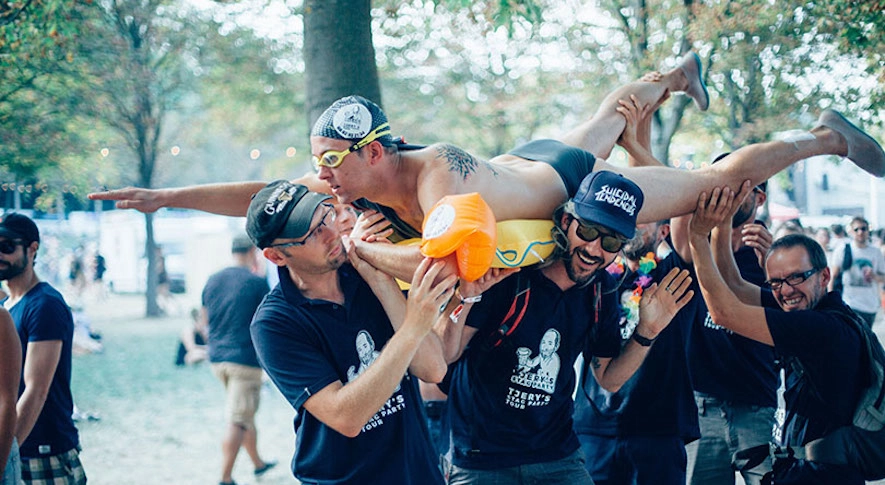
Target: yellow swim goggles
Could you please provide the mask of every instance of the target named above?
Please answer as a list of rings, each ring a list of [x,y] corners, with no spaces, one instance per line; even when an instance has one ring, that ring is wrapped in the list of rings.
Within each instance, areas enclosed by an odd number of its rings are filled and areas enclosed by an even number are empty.
[[[314,156],[312,160],[317,171],[322,167],[336,168],[342,164],[345,156],[362,148],[381,137],[390,134],[389,123],[383,123],[377,127],[363,138],[345,150],[341,151],[328,151],[324,153],[319,157]]]

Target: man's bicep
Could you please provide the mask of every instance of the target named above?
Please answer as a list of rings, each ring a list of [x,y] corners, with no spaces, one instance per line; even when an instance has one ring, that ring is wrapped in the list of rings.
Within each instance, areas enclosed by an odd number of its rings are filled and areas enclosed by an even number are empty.
[[[29,342],[27,346],[27,352],[23,370],[25,385],[26,387],[35,386],[48,388],[55,373],[61,355],[62,345],[62,340],[47,340],[45,341]]]
[[[317,419],[328,426],[332,426],[335,418],[338,417],[339,411],[338,401],[339,397],[338,393],[345,385],[339,380],[329,384],[310,396],[303,404],[304,409]]]

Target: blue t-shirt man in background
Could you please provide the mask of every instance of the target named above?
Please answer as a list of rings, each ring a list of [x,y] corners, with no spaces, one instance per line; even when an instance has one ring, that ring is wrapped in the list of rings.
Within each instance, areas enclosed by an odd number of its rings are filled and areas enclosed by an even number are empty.
[[[200,314],[204,328],[208,328],[208,355],[214,375],[224,384],[226,392],[226,428],[222,443],[222,468],[220,485],[236,485],[231,476],[240,447],[245,449],[254,467],[254,475],[259,478],[276,465],[276,461],[265,461],[258,452],[255,414],[259,406],[263,372],[259,365],[249,330],[253,314],[269,290],[266,280],[252,273],[252,269],[256,264],[254,246],[246,236],[237,236],[232,241],[231,252],[235,265],[224,269],[210,276],[202,292],[202,306]]]
[[[22,346],[23,368],[17,411],[16,439],[21,443],[22,478],[25,483],[36,481],[43,483],[57,479],[72,484],[86,484],[86,476],[79,458],[79,435],[72,418],[73,404],[71,389],[72,345],[74,324],[71,312],[62,295],[49,284],[41,281],[34,271],[34,263],[40,242],[39,232],[35,223],[28,217],[17,213],[7,213],[0,221],[0,238],[14,244],[13,253],[0,253],[0,280],[6,280],[9,290],[9,297],[4,303],[15,323]]]
[[[732,257],[731,238],[731,217],[739,203],[751,191],[747,182],[737,196],[728,188],[714,190],[709,199],[700,201],[691,223],[690,244],[699,283],[713,320],[738,334],[773,347],[777,353],[789,361],[794,360],[800,365],[785,365],[785,393],[786,419],[781,447],[798,448],[840,427],[851,423],[853,412],[867,377],[863,371],[862,335],[850,320],[854,317],[837,292],[826,293],[831,276],[824,251],[816,241],[804,235],[789,235],[774,241],[766,255],[765,264],[770,292],[741,279]],[[762,483],[803,484],[862,485],[864,476],[854,467],[798,459],[788,453],[776,453],[772,471],[763,479]],[[712,229],[719,267],[714,264],[709,235]]]
[[[378,271],[345,249],[328,195],[310,192],[303,186],[277,180],[258,192],[250,205],[246,231],[265,257],[279,267],[279,283],[265,298],[256,313],[250,329],[260,364],[297,413],[294,423],[296,439],[291,471],[301,483],[414,483],[443,484],[443,477],[429,437],[417,380],[439,383],[447,372],[440,341],[430,328],[442,315],[441,309],[454,293],[455,275],[433,282],[446,263],[426,260],[419,265],[406,302],[394,279]]]

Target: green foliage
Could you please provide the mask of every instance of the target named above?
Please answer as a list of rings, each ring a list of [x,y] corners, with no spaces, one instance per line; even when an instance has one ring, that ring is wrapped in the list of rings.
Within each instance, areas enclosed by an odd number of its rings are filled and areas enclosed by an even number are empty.
[[[870,107],[881,113],[885,108],[885,53],[885,4],[880,0],[869,1],[859,0],[829,0],[810,4],[809,9],[821,31],[829,33],[831,39],[841,52],[865,59],[866,72],[877,80],[878,89],[873,90],[870,94]],[[880,124],[884,121],[881,114],[877,117]]]
[[[82,19],[95,6],[90,2],[65,2],[49,0],[36,0],[27,2],[0,2],[0,161],[0,177],[4,181],[19,181],[21,185],[48,188],[38,192],[37,207],[48,208],[61,197],[63,187],[46,184],[72,163],[72,158],[87,145],[90,132],[78,128],[83,121],[77,117],[77,106],[87,101],[74,94],[69,74],[74,71],[73,61],[77,36]],[[81,181],[69,180],[65,183],[69,188]]]

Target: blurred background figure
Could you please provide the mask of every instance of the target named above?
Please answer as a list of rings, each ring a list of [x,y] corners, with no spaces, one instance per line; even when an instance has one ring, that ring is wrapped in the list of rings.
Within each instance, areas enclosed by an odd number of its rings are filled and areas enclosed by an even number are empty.
[[[226,410],[228,424],[222,443],[222,465],[220,485],[235,485],[232,476],[235,461],[241,447],[245,449],[254,467],[254,476],[259,477],[276,465],[277,461],[265,461],[260,455],[257,448],[257,434],[254,417],[259,405],[263,374],[252,341],[249,327],[255,311],[269,290],[266,280],[254,274],[253,269],[257,267],[255,247],[246,235],[234,237],[231,248],[234,265],[211,275],[202,292],[201,318],[208,328],[208,354],[213,372],[224,385],[227,393]]]
[[[872,328],[879,308],[881,305],[880,288],[885,279],[885,259],[880,249],[870,244],[870,224],[864,217],[856,216],[850,221],[849,228],[853,239],[841,248],[834,250],[831,265],[832,279],[829,285],[829,290],[838,289],[837,280],[841,279],[843,301]]]
[[[176,366],[192,365],[204,361],[208,358],[208,329],[204,320],[200,315],[200,310],[194,308],[191,312],[191,321],[183,328],[179,337],[175,361]]]

